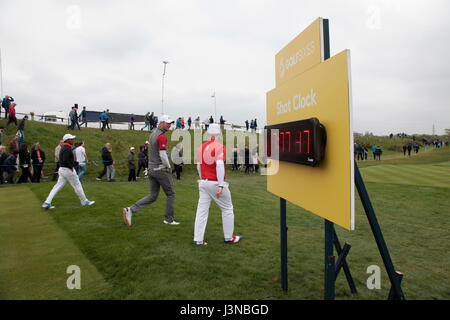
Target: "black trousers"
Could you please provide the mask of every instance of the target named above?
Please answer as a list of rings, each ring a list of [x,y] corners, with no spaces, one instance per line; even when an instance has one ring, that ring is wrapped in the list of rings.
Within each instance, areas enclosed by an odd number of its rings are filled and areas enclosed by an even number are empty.
[[[135,169],[129,169],[129,174],[128,179],[129,183],[131,181],[136,181],[136,173]]]
[[[181,177],[182,167],[181,165],[174,165],[174,172],[175,170],[177,180],[180,180]]]
[[[139,176],[141,169],[144,169],[145,171],[146,165],[144,164],[139,164],[138,167],[137,176]]]
[[[27,183],[28,181],[32,182],[33,181],[33,177],[30,171],[30,167],[22,167],[21,170],[22,173],[17,183]]]
[[[8,123],[7,121],[7,125],[8,127],[10,123],[15,123],[16,127],[18,125],[17,122],[17,118],[14,116],[9,116]]]
[[[107,166],[109,165],[104,164],[104,168],[103,169],[100,173],[98,177],[100,180],[107,172]]]
[[[8,117],[8,111],[9,113],[8,108],[4,108],[5,114],[5,118],[3,119],[7,119]]]
[[[33,165],[33,171],[32,182],[39,183],[40,183],[41,175],[43,167],[43,165],[41,164],[39,165]]]
[[[7,169],[7,182],[10,184],[14,184],[14,179],[16,171],[16,169],[14,168],[10,168],[12,169]]]
[[[107,125],[107,122],[106,121],[102,121],[102,126],[101,130],[104,131]]]
[[[1,165],[0,167],[0,184],[4,184],[4,174],[6,171]]]

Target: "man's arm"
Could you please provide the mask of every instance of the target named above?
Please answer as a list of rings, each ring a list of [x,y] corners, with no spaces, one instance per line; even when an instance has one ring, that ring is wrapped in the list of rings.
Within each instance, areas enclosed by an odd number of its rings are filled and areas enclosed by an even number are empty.
[[[199,163],[197,163],[197,169],[200,179],[202,179],[201,166],[201,164]]]
[[[171,168],[170,164],[166,150],[160,150],[159,152],[162,162],[164,166],[165,167],[169,169]]]
[[[164,167],[169,169],[171,168],[167,153],[167,137],[163,134],[162,134],[158,136],[157,141],[159,149],[159,152],[162,163]]]

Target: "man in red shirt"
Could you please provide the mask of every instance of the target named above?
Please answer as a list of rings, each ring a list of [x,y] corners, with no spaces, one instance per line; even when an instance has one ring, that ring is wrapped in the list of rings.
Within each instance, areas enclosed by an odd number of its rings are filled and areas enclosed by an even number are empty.
[[[194,235],[194,244],[199,245],[206,245],[204,238],[211,200],[214,200],[222,211],[222,218],[224,237],[224,242],[230,244],[238,243],[243,237],[234,235],[234,217],[233,206],[228,184],[225,180],[225,171],[226,147],[215,139],[221,134],[220,125],[212,123],[209,127],[207,132],[212,137],[199,148],[197,155],[197,167],[200,178],[199,182],[199,200],[196,215]]]

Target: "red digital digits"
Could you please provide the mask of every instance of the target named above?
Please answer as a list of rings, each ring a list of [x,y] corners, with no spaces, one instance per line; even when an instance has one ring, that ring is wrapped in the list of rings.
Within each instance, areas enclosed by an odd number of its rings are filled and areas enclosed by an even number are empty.
[[[296,150],[297,153],[304,154],[310,154],[310,130],[304,130],[302,131],[298,131],[295,143],[297,145]],[[306,151],[305,153],[304,146],[304,142],[306,142]]]
[[[311,150],[311,131],[308,129],[304,130],[284,131],[279,131],[279,152],[288,153],[293,152],[301,154],[310,154]],[[276,137],[278,135],[273,132],[272,136]],[[291,134],[294,132],[296,134]]]

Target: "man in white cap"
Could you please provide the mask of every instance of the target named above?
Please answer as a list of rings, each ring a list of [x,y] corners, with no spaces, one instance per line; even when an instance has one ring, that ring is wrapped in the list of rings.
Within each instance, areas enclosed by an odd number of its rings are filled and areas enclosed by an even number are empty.
[[[86,198],[85,194],[75,169],[76,164],[74,159],[73,148],[73,143],[75,136],[70,134],[66,134],[62,139],[64,142],[61,148],[59,158],[59,168],[58,172],[59,176],[58,180],[45,201],[42,205],[42,209],[53,209],[54,207],[51,203],[54,197],[61,189],[66,183],[70,184],[79,198],[82,206],[89,206],[93,205],[96,201],[91,201]]]
[[[194,244],[199,245],[207,245],[204,241],[204,235],[208,218],[211,200],[215,201],[221,210],[224,236],[224,242],[228,244],[234,244],[239,242],[243,237],[234,235],[234,213],[230,190],[226,181],[225,169],[226,151],[225,146],[215,139],[221,134],[220,125],[213,123],[209,125],[207,132],[211,137],[210,140],[201,145],[197,153],[197,168],[200,179],[199,182],[199,198],[195,221],[194,240]]]
[[[171,225],[178,225],[179,223],[174,220],[174,212],[175,192],[172,178],[170,162],[167,153],[167,146],[168,148],[167,138],[165,134],[171,127],[174,122],[168,115],[162,115],[159,120],[159,124],[156,130],[150,135],[150,142],[148,172],[150,187],[150,194],[147,196],[141,199],[131,206],[122,209],[122,214],[125,224],[131,226],[132,215],[157,200],[161,186],[167,197],[164,224]]]

